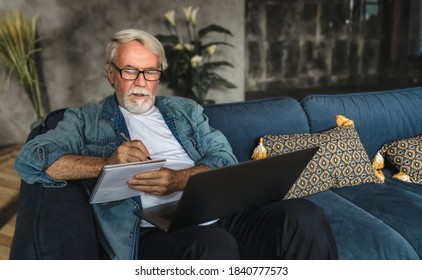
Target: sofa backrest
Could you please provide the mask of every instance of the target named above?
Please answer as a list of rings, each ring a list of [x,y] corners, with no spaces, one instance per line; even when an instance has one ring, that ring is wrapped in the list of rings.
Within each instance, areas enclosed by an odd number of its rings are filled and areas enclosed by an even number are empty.
[[[356,129],[369,156],[372,159],[380,147],[384,144],[394,140],[408,138],[422,134],[422,87],[404,89],[362,93],[330,95],[314,95],[308,96],[301,100],[301,104],[308,117],[311,132],[320,132],[335,127],[335,115],[341,114],[354,121]]]
[[[298,101],[288,97],[277,97],[258,100],[221,104],[205,105],[205,113],[209,118],[211,126],[222,131],[232,146],[234,153],[239,161],[243,161],[250,160],[254,148],[259,142],[259,138],[266,134],[281,134],[304,133],[309,132],[309,125],[305,114]]]

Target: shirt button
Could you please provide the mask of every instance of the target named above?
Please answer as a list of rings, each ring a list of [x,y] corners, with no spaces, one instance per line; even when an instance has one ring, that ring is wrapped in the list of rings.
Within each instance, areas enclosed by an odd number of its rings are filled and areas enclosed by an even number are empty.
[[[129,237],[131,240],[133,236],[133,232],[130,232]]]

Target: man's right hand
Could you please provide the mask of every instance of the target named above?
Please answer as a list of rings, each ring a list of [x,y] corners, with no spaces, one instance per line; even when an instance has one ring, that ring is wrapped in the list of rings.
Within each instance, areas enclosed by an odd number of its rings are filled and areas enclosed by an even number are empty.
[[[147,160],[149,156],[149,152],[143,142],[139,140],[134,140],[132,141],[127,141],[121,144],[107,160],[106,159],[106,164],[111,164],[126,163]]]
[[[132,141],[127,141],[121,144],[114,152],[111,156],[107,158],[95,156],[75,155],[67,154],[69,155],[64,155],[51,164],[45,171],[48,176],[57,180],[76,180],[94,178],[98,176],[104,165],[126,163],[147,160],[149,153],[144,144],[139,140]]]

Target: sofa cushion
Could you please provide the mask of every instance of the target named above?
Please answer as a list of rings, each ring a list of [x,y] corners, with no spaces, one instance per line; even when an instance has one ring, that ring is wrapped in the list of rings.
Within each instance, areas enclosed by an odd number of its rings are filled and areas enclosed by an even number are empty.
[[[415,137],[393,141],[384,145],[380,150],[379,153],[382,156],[393,166],[395,170],[399,172],[392,177],[405,181],[416,183],[422,183],[422,135],[420,135]]]
[[[335,237],[340,260],[372,260],[391,259],[395,260],[410,259],[419,259],[419,256],[409,242],[398,232],[380,219],[344,198],[331,190],[307,196],[305,199],[310,200],[322,208],[331,225],[332,230]],[[377,188],[374,183],[362,185],[368,188]]]
[[[258,140],[262,135],[269,134],[281,134],[304,133],[309,132],[309,127],[306,115],[297,100],[286,97],[278,97],[259,100],[222,104],[206,105],[204,112],[209,118],[210,125],[220,130],[227,138],[233,149],[234,153],[239,161],[250,160],[251,153]]]
[[[370,184],[353,187],[349,187],[338,189],[331,189],[336,193],[382,221],[397,232],[406,239],[408,243],[412,246],[417,253],[419,257],[422,257],[422,240],[420,236],[422,225],[422,219],[419,218],[422,216],[422,185],[403,182],[392,178],[393,171],[386,169],[385,184]],[[371,234],[368,230],[366,234]],[[384,246],[389,243],[385,242]],[[379,249],[383,249],[381,246]]]
[[[338,114],[344,115],[354,120],[356,129],[369,156],[372,160],[376,153],[384,144],[394,140],[409,138],[422,134],[422,125],[420,125],[422,118],[422,87],[412,88],[379,92],[358,93],[354,94],[322,95],[311,95],[301,100],[301,104],[305,111],[309,119],[310,128],[311,132],[318,132],[326,130],[334,126],[335,122],[334,117]]]
[[[319,146],[319,150],[306,167],[285,197],[285,199],[299,198],[307,195],[323,191],[333,187],[339,187],[352,186],[375,181],[374,173],[369,159],[356,131],[353,126],[347,126],[343,127],[338,127],[319,133],[314,133],[282,135],[266,135],[262,137],[262,142],[267,152],[267,156],[274,156],[317,146]]]

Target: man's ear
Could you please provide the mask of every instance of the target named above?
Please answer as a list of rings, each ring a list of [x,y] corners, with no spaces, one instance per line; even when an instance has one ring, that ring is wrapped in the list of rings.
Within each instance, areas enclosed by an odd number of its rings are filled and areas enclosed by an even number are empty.
[[[110,84],[114,89],[114,80],[115,76],[113,75],[115,74],[114,71],[109,70],[108,72],[107,70],[107,77]]]

